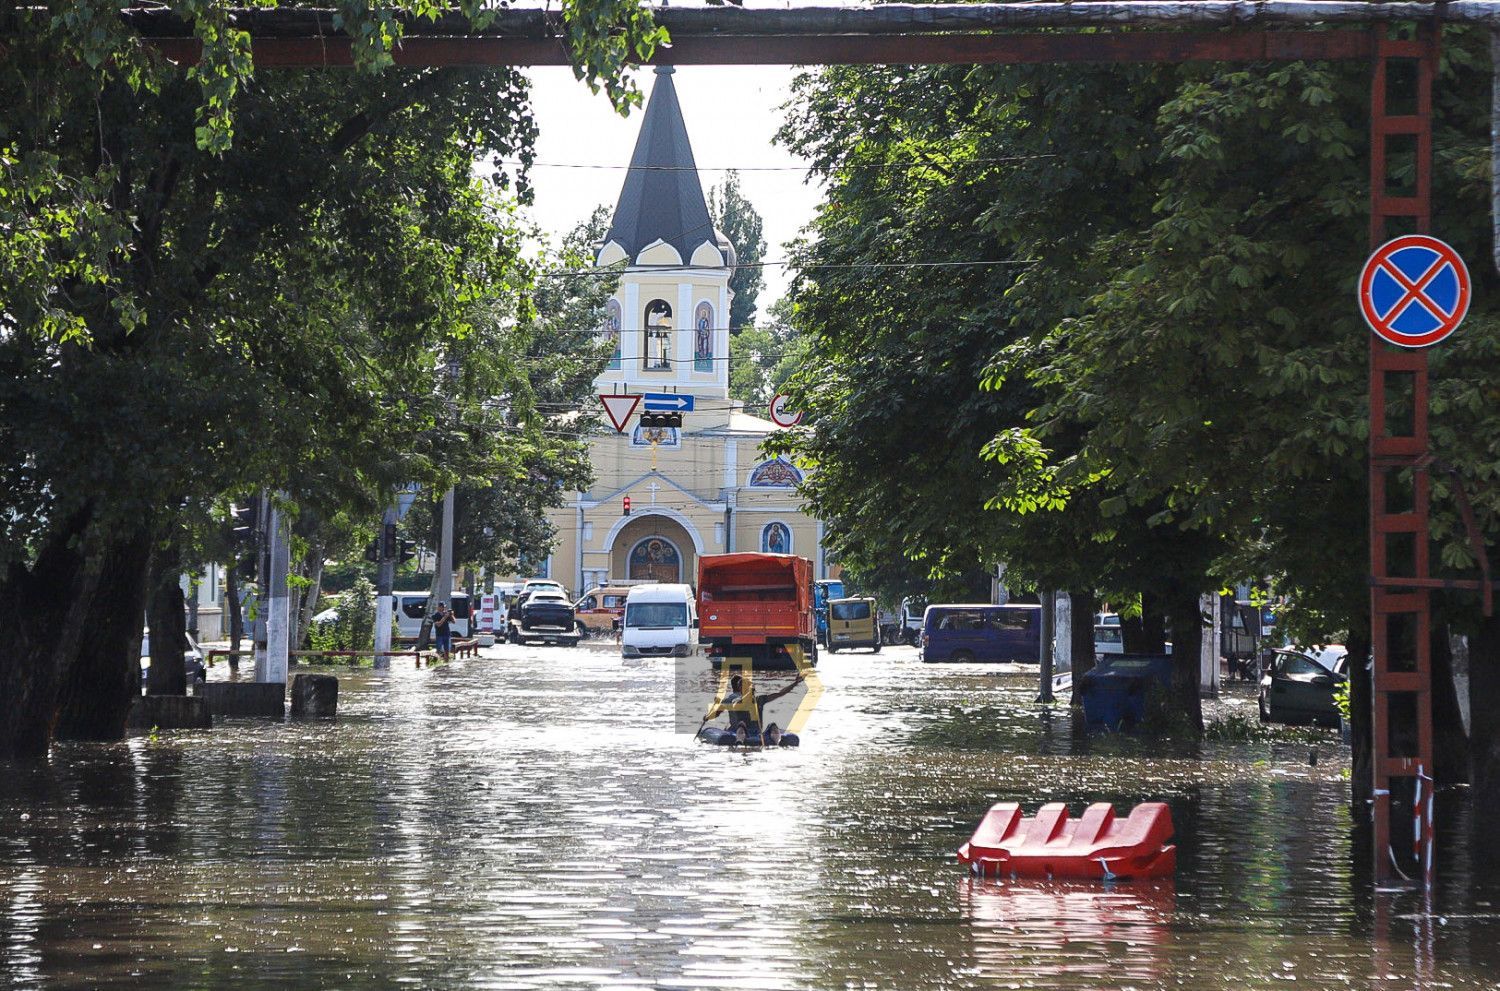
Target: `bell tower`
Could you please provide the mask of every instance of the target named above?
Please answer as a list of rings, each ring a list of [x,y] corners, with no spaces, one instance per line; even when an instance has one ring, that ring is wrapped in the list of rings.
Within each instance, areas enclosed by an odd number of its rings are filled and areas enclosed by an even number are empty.
[[[610,229],[595,259],[598,266],[625,264],[619,287],[609,301],[605,333],[616,340],[615,356],[596,382],[599,392],[678,392],[703,398],[698,408],[705,413],[728,409],[729,279],[736,261],[733,246],[712,224],[669,67],[659,68]]]

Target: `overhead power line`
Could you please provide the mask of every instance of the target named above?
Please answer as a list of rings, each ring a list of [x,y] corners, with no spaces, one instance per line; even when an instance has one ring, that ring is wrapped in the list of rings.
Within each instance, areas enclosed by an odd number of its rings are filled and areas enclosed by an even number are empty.
[[[648,165],[642,166],[583,163],[540,162],[524,163],[518,160],[496,160],[496,164],[517,167],[620,171],[693,172],[807,172],[820,171],[829,167],[809,165],[763,166],[678,166]],[[985,164],[1002,164],[1056,158],[1056,153],[917,161],[852,163],[843,161],[830,167],[836,169],[915,170],[927,168]]]
[[[804,264],[789,259],[737,264],[724,267],[758,268],[790,266],[805,270],[866,270],[933,269],[979,267],[1020,266],[1036,264],[1039,259],[995,259],[889,262],[815,263]],[[565,269],[542,273],[544,278],[590,277],[619,278],[620,269],[606,268]],[[716,266],[700,266],[687,264],[637,265],[626,266],[626,271],[667,272],[695,271]]]

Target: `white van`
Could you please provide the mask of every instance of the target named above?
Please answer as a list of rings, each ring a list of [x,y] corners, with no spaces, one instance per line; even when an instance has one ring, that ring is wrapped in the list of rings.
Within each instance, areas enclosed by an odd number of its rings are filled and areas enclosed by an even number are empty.
[[[626,599],[621,638],[623,657],[630,658],[649,656],[689,656],[695,646],[697,622],[695,599],[691,587],[685,584],[648,584],[631,588]]]
[[[428,592],[394,592],[393,597],[393,611],[398,623],[398,635],[403,638],[415,638],[419,635],[423,620],[427,615]],[[471,634],[472,622],[467,594],[453,593],[449,600],[455,615],[453,630],[454,636],[466,638]]]

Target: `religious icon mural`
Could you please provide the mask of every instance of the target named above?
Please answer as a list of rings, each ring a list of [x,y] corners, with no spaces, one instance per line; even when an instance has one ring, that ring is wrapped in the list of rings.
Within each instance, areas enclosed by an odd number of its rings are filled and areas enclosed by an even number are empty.
[[[679,448],[681,444],[679,428],[665,427],[642,427],[637,424],[631,435],[631,447],[651,447],[653,444],[665,449]]]
[[[713,308],[708,302],[700,302],[696,308],[694,324],[695,332],[694,361],[694,370],[698,372],[712,372],[714,359],[713,350],[713,333],[714,313]]]
[[[608,369],[621,369],[621,348],[622,314],[621,306],[617,300],[611,298],[606,305],[606,316],[603,330],[606,338],[612,340],[613,346],[613,354],[607,366]]]
[[[792,488],[803,481],[803,474],[793,464],[784,458],[778,457],[761,463],[751,471],[748,484],[752,487]]]
[[[783,522],[773,522],[764,527],[761,536],[761,549],[763,553],[786,554],[791,552],[791,537],[789,529]]]
[[[669,541],[659,536],[645,537],[632,548],[628,560],[628,577],[632,580],[643,580],[667,583],[676,583],[680,581],[681,569],[681,558],[677,548]]]

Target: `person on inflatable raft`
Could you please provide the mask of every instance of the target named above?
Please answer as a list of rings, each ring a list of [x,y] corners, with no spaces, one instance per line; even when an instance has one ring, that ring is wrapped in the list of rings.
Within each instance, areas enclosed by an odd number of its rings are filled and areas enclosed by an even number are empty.
[[[713,744],[731,746],[796,747],[800,741],[796,734],[783,732],[774,722],[762,729],[760,715],[766,705],[786,695],[805,679],[800,673],[791,683],[774,693],[746,696],[742,674],[735,674],[730,681],[730,692],[710,710],[700,726],[698,738]],[[728,713],[729,728],[710,727],[705,725],[721,713]]]

